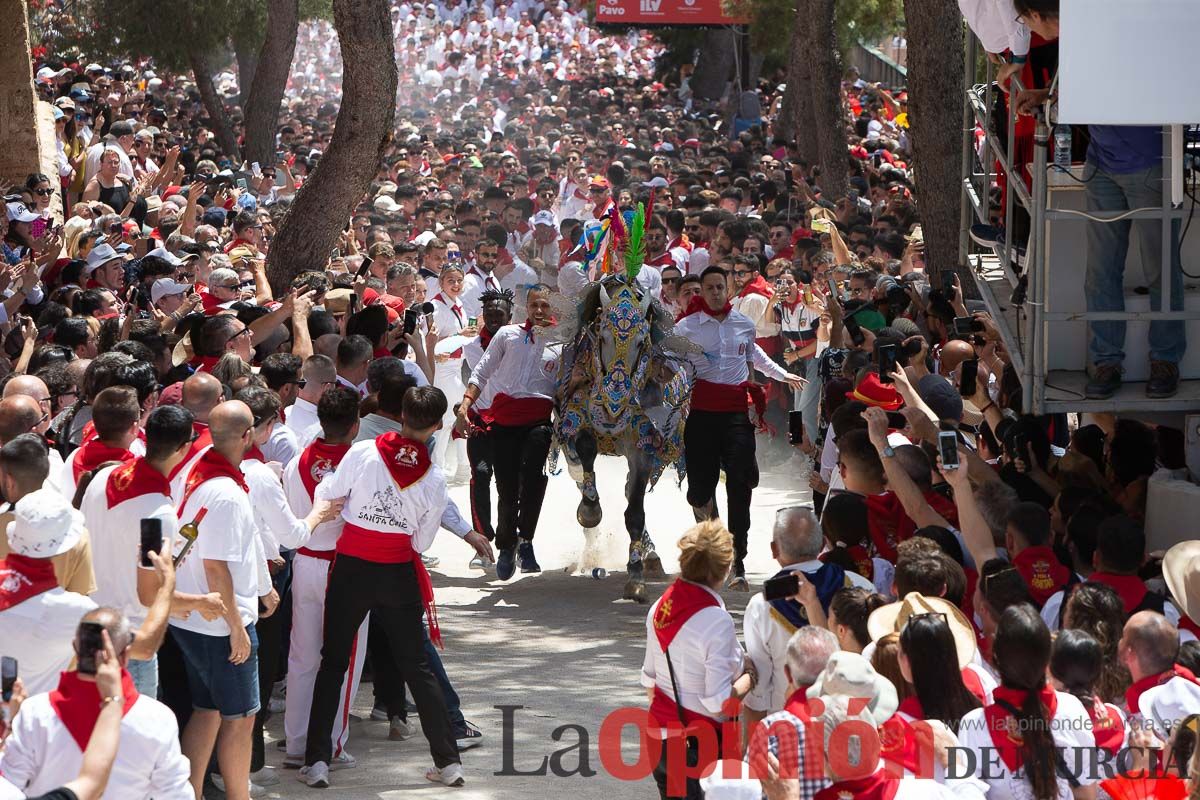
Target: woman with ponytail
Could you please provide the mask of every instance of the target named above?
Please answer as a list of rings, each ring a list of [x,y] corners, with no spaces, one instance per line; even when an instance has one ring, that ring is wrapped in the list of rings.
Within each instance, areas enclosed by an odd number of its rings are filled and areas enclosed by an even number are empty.
[[[1104,653],[1100,642],[1087,631],[1072,629],[1066,629],[1059,632],[1055,638],[1050,664],[1051,681],[1057,690],[1066,692],[1078,698],[1090,717],[1096,745],[1114,757],[1126,744],[1127,734],[1124,715],[1117,707],[1104,701],[1097,691],[1104,666]]]
[[[1050,631],[1032,604],[1016,604],[1005,609],[998,619],[992,651],[993,663],[1000,677],[1000,686],[994,690],[994,703],[963,715],[958,733],[962,747],[972,750],[974,775],[989,784],[988,800],[1080,800],[1093,800],[1096,794],[1087,770],[1094,742],[1088,713],[1078,698],[1047,686],[1046,677],[1052,651]]]

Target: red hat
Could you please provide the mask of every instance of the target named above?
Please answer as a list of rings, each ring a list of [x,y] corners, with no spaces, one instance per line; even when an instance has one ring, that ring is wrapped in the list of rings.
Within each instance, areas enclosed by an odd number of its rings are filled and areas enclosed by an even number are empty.
[[[866,149],[860,145],[850,149],[850,154],[854,157],[864,160],[868,159],[870,156]]]
[[[700,145],[700,141],[695,138],[684,140],[683,147],[689,147],[699,149]]]
[[[854,390],[846,393],[846,399],[860,401],[870,406],[880,407],[886,411],[894,411],[900,408],[904,402],[893,385],[881,383],[877,372],[869,372]]]
[[[589,180],[589,187],[594,188],[602,188],[606,189],[610,188],[610,182],[604,176],[596,175]]]

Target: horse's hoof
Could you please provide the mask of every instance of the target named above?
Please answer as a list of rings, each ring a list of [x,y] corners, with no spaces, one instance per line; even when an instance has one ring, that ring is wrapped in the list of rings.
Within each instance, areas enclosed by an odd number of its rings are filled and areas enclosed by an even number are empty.
[[[581,500],[577,509],[577,521],[583,528],[593,528],[598,527],[603,517],[603,513],[599,502],[594,502],[585,499]]]
[[[645,583],[631,578],[625,583],[623,595],[623,599],[633,600],[640,604],[644,604],[648,602]]]
[[[657,553],[652,550],[645,555],[643,562],[643,572],[646,579],[662,579],[667,576],[662,566],[661,560]]]

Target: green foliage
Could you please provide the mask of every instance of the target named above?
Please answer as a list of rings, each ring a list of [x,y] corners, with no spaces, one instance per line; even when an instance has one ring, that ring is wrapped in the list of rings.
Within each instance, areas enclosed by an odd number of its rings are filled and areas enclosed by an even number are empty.
[[[645,207],[643,203],[639,203],[631,221],[629,228],[628,241],[624,258],[626,274],[631,283],[635,280],[643,265],[645,254],[644,238],[645,226]]]

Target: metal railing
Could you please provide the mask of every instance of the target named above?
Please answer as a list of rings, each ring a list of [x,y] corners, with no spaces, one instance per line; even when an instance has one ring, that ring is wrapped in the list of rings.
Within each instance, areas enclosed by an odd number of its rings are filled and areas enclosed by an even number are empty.
[[[861,78],[869,83],[881,83],[888,87],[899,87],[907,84],[907,72],[905,68],[876,47],[859,42],[850,47],[845,63],[858,67]]]
[[[1015,202],[1019,204],[1030,216],[1030,235],[1026,246],[1024,271],[1028,296],[1010,320],[984,272],[983,258],[975,255],[972,273],[984,304],[996,322],[1022,385],[1022,409],[1038,414],[1065,408],[1047,408],[1048,326],[1050,322],[1120,320],[1200,320],[1200,310],[1171,309],[1171,283],[1175,245],[1171,224],[1188,216],[1182,202],[1163,186],[1161,206],[1122,212],[1090,212],[1047,208],[1050,169],[1047,154],[1052,131],[1049,100],[1036,114],[1030,188],[1026,188],[1021,164],[1014,163],[1016,115],[1010,101],[1006,120],[1007,140],[1005,147],[992,135],[994,65],[986,60],[983,83],[974,83],[981,49],[977,38],[968,31],[963,63],[968,87],[964,103],[963,128],[961,226],[959,244],[960,263],[971,265],[969,229],[974,221],[989,223],[991,207],[990,190],[999,173],[992,171],[995,163],[1006,178],[1004,221],[1009,228],[1003,245],[992,248],[1005,279],[1015,290],[1020,279],[1012,267],[1014,243],[1011,230]],[[1080,221],[1113,222],[1126,219],[1160,219],[1162,224],[1161,311],[1110,312],[1051,309],[1047,247],[1052,226]],[[1177,128],[1172,138],[1167,166],[1182,164],[1182,137]],[[1072,410],[1096,410],[1113,406],[1080,398]],[[983,125],[985,140],[982,156],[976,158],[976,125]],[[1015,76],[1009,80],[1012,99],[1024,88]],[[1139,407],[1175,407],[1170,401],[1155,403],[1138,403]],[[1170,170],[1164,169],[1164,180],[1170,182]]]

